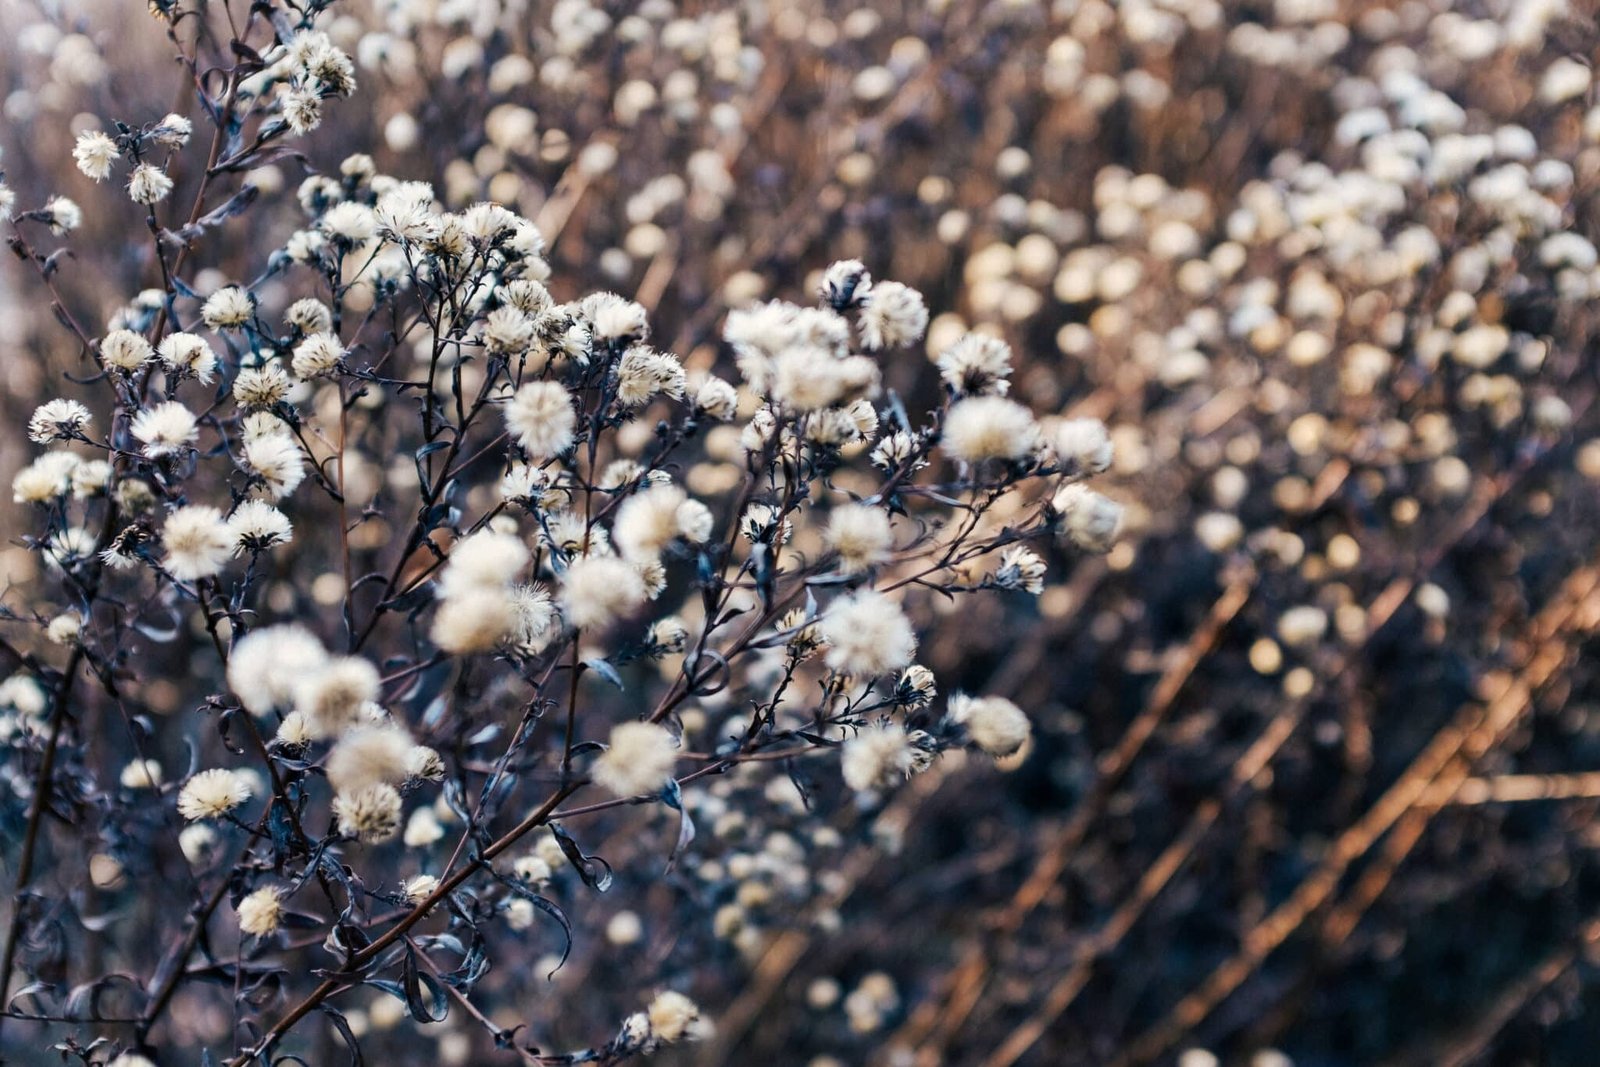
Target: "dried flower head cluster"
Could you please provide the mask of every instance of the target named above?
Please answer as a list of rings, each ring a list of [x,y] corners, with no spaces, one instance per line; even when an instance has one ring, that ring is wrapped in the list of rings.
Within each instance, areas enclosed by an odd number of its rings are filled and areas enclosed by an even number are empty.
[[[135,1067],[205,1050],[219,1064],[361,1050],[370,1061],[613,1063],[693,1040],[689,1061],[928,1062],[1161,1061],[1192,1028],[1243,1055],[1309,1007],[1281,1002],[1278,893],[1336,895],[1310,911],[1313,975],[1410,975],[1434,950],[1374,928],[1370,888],[1410,918],[1508,879],[1527,895],[1584,866],[1551,826],[1459,868],[1406,851],[1449,811],[1434,782],[1362,878],[1347,878],[1369,793],[1402,782],[1459,679],[1546,662],[1563,628],[1534,617],[1569,560],[1590,556],[1600,448],[1594,437],[1590,306],[1600,274],[1590,210],[1600,158],[1587,14],[1573,3],[1123,2],[743,5],[162,0],[146,5],[10,2],[0,194],[21,300],[0,289],[14,337],[11,531],[0,700],[6,863],[21,873],[6,952],[1,1042]],[[1447,772],[1586,766],[1580,666],[1560,713],[1498,741],[1477,733]],[[1223,1011],[1229,980],[1282,1011]],[[1151,967],[1141,945],[1205,942]]]
[[[688,917],[684,948],[640,979],[658,992],[612,1036],[560,1062],[613,1062],[713,1032],[697,1005],[670,985],[693,980],[693,945],[733,939],[750,949],[783,901],[805,907],[828,891],[809,854],[838,846],[831,813],[854,815],[864,836],[874,810],[947,751],[1014,757],[1030,738],[1028,715],[1003,697],[942,696],[930,670],[916,662],[920,635],[944,598],[1039,595],[1047,562],[1112,547],[1122,508],[1082,483],[1110,464],[1110,438],[1098,421],[1044,419],[1008,395],[1014,353],[987,332],[954,337],[932,367],[917,352],[931,321],[922,293],[843,259],[822,272],[814,303],[755,299],[725,315],[720,350],[689,364],[658,337],[643,303],[609,290],[567,299],[538,225],[493,198],[466,201],[353,154],[263,206],[235,174],[269,167],[355,88],[354,63],[316,19],[322,6],[264,5],[238,33],[224,82],[197,86],[217,138],[197,180],[189,161],[206,150],[183,117],[81,130],[72,157],[96,183],[125,171],[132,221],[152,232],[160,284],[100,310],[101,330],[63,318],[96,372],[82,394],[41,404],[27,424],[36,453],[13,487],[55,581],[49,639],[72,650],[65,668],[21,672],[8,681],[17,776],[40,740],[88,784],[102,743],[69,708],[106,701],[140,721],[135,752],[104,796],[140,797],[142,822],[171,829],[202,902],[178,956],[162,963],[129,1052],[144,1054],[171,1040],[162,1012],[208,995],[190,980],[218,937],[237,932],[238,951],[214,955],[250,1025],[192,1038],[234,1066],[302,1047],[307,1012],[348,1020],[356,985],[385,991],[419,1022],[480,1021],[478,981],[525,940],[566,942],[546,972],[579,955],[653,936],[634,912],[588,920],[610,882],[676,868],[713,902]],[[193,260],[252,209],[291,216],[295,225],[224,277]],[[81,221],[59,200],[15,211],[19,254],[44,266],[43,244]],[[340,960],[341,981],[318,984],[297,968],[307,931]],[[102,862],[106,885],[152,864],[130,831]],[[724,850],[766,818],[774,824],[759,871]],[[634,845],[591,855],[606,825],[640,825]],[[49,773],[27,785],[36,809],[63,785]],[[189,653],[183,675],[166,678],[145,663]],[[542,1056],[513,1028],[479,1035]],[[826,784],[814,800],[794,785],[799,768]],[[911,403],[887,383],[925,379]],[[155,5],[157,17],[181,26],[177,5]],[[187,224],[168,202],[193,196]]]

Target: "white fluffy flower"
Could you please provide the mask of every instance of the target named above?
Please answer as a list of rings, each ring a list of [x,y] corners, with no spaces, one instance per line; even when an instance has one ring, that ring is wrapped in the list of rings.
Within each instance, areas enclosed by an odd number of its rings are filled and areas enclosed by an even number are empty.
[[[253,300],[247,291],[237,286],[228,286],[216,291],[206,301],[201,310],[202,320],[213,330],[239,327],[248,322],[254,312]]]
[[[46,202],[42,210],[45,219],[55,235],[60,236],[78,228],[82,222],[82,211],[78,204],[67,197],[55,196]]]
[[[156,350],[164,366],[172,373],[196,377],[203,385],[210,382],[217,366],[218,359],[216,353],[204,339],[194,334],[185,332],[174,332],[161,341]]]
[[[1052,507],[1062,517],[1062,535],[1081,550],[1098,553],[1109,551],[1120,528],[1123,512],[1122,506],[1081,484],[1073,483],[1060,488],[1052,499]]]
[[[323,646],[307,629],[295,624],[283,624],[253,631],[237,641],[230,654],[227,670],[229,686],[247,710],[256,715],[264,715],[276,708],[286,708],[293,702],[295,687],[302,679],[319,671],[328,658]]]
[[[242,369],[235,378],[232,392],[235,402],[242,408],[248,410],[269,408],[285,400],[293,384],[288,375],[278,364],[274,363],[260,367]]]
[[[680,537],[702,543],[709,535],[710,515],[708,510],[702,515],[703,505],[689,500],[683,490],[673,485],[661,485],[630,496],[618,509],[613,528],[613,539],[623,555],[631,560],[656,558],[671,542]]]
[[[656,995],[648,1007],[646,1014],[651,1035],[663,1042],[669,1043],[705,1036],[705,1030],[698,1006],[685,995],[668,989]]]
[[[646,599],[645,583],[637,570],[626,561],[616,557],[592,555],[574,559],[562,575],[560,602],[564,618],[573,627],[584,629],[602,627],[640,606]]]
[[[845,783],[852,789],[859,792],[888,788],[925,768],[931,760],[931,754],[917,743],[925,736],[918,732],[913,734],[891,721],[882,721],[864,727],[842,745],[841,766]]]
[[[695,398],[695,407],[708,417],[723,420],[731,419],[737,412],[738,402],[737,389],[730,383],[718,377],[708,377],[698,388]]]
[[[818,624],[818,636],[829,645],[825,661],[832,670],[853,675],[872,677],[900,670],[911,664],[918,642],[910,623],[897,604],[878,592],[866,590],[853,594],[839,597],[830,604]]]
[[[195,415],[178,401],[169,401],[139,413],[132,422],[131,434],[142,443],[144,456],[154,459],[171,455],[193,444],[198,436]]]
[[[228,520],[231,536],[235,545],[235,554],[260,552],[272,547],[289,543],[293,536],[292,526],[286,515],[265,501],[247,500],[237,508]]]
[[[1090,418],[1060,420],[1051,430],[1050,443],[1059,459],[1084,473],[1098,474],[1109,468],[1113,458],[1113,446],[1105,425],[1101,420]]]
[[[520,387],[505,406],[504,415],[507,426],[518,443],[532,458],[539,459],[553,457],[563,452],[572,445],[578,416],[568,391],[557,382],[531,382]]]
[[[245,442],[243,450],[245,462],[252,472],[260,478],[264,490],[271,499],[278,500],[292,493],[302,482],[305,476],[304,458],[299,444],[287,434],[269,433]]]
[[[957,693],[950,698],[949,716],[952,721],[965,727],[973,743],[986,753],[997,758],[1009,756],[1021,749],[1031,735],[1031,725],[1026,715],[1013,702],[997,696],[973,697]]]
[[[677,358],[642,345],[637,345],[628,349],[617,365],[616,376],[617,381],[616,394],[617,402],[624,407],[638,407],[659,394],[681,400],[688,386],[686,373]]]
[[[252,795],[252,788],[247,776],[226,768],[214,768],[197,773],[184,784],[177,798],[177,809],[185,820],[194,821],[221,817],[248,801]]]
[[[619,724],[611,730],[607,749],[593,762],[590,774],[595,783],[621,797],[655,793],[665,786],[671,775],[677,759],[677,744],[670,731],[656,723],[639,721]]]
[[[241,899],[236,909],[240,930],[247,935],[259,937],[270,935],[278,928],[282,911],[282,891],[274,887],[263,887],[248,894]]]
[[[375,782],[352,792],[336,794],[332,808],[342,830],[364,843],[375,844],[390,840],[398,834],[400,827],[402,803],[399,792],[391,785]]]
[[[96,182],[102,181],[110,175],[113,164],[120,154],[115,141],[103,132],[96,130],[79,133],[73,151],[73,156],[79,171]]]
[[[68,494],[72,487],[72,480],[81,461],[77,456],[69,452],[59,451],[44,453],[18,472],[13,479],[13,500],[18,503],[45,503]]]
[[[140,163],[131,173],[127,187],[130,198],[137,204],[152,205],[166,198],[173,189],[173,180],[162,169],[147,163]]]
[[[410,777],[410,761],[414,743],[405,729],[393,725],[354,726],[343,734],[329,752],[325,764],[325,770],[330,784],[336,793],[352,793],[375,783],[400,784]]]
[[[217,508],[203,505],[190,505],[175,510],[168,517],[162,531],[162,541],[165,548],[164,566],[178,581],[192,581],[211,576],[222,570],[233,553],[235,541],[228,523]]]
[[[871,287],[859,317],[863,344],[868,350],[875,351],[879,349],[909,345],[919,339],[927,328],[929,315],[921,294],[916,290],[896,282],[881,282]]]
[[[353,656],[343,656],[325,661],[320,669],[291,681],[295,709],[304,713],[308,730],[313,739],[337,736],[361,721],[367,707],[379,698],[381,690],[381,680],[377,669],[365,659]]]
[[[36,409],[29,421],[28,428],[29,438],[36,443],[49,443],[54,441],[70,439],[78,435],[91,419],[90,411],[82,404],[74,400],[58,398],[50,401]]]
[[[851,504],[834,509],[825,532],[826,543],[838,556],[841,570],[850,574],[859,573],[885,560],[893,543],[889,514],[882,509],[862,504]]]
[[[107,367],[128,372],[139,369],[155,356],[154,350],[142,335],[126,329],[116,329],[109,332],[101,341],[99,347],[102,361]]]
[[[495,648],[511,634],[517,623],[516,606],[509,592],[501,587],[464,588],[442,600],[436,610],[430,632],[431,639],[444,652],[460,655],[486,652]]]
[[[943,431],[943,447],[950,456],[964,462],[975,463],[990,459],[1020,460],[1028,455],[1037,441],[1037,428],[1031,413],[1026,407],[999,396],[978,396],[959,401],[949,409]]]
[[[955,394],[965,396],[1004,395],[1008,392],[1012,352],[1005,342],[984,334],[968,333],[937,357],[936,363],[946,386]]]
[[[338,338],[330,333],[319,331],[308,336],[295,347],[291,360],[291,370],[297,378],[308,380],[329,374],[335,369],[344,355],[344,350]]]
[[[485,528],[461,540],[452,547],[439,580],[439,595],[447,598],[470,590],[487,588],[494,589],[504,588],[515,580],[518,574],[530,562],[530,552],[518,536]]]

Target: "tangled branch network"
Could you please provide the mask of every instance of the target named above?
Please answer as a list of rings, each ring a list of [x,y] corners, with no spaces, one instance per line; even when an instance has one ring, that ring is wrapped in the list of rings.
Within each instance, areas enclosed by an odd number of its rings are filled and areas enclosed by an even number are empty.
[[[16,892],[0,967],[10,1027],[78,1023],[55,1048],[86,1063],[138,1067],[202,1047],[210,1063],[300,1062],[330,1032],[361,1057],[350,1006],[468,1028],[468,1040],[540,1063],[614,1063],[710,1032],[712,1021],[683,991],[707,938],[736,939],[765,908],[802,908],[828,888],[830,857],[865,812],[952,749],[1017,760],[1029,745],[1029,715],[1002,696],[945,692],[917,658],[919,632],[945,601],[1042,589],[1045,541],[1098,553],[1113,545],[1121,508],[1083,483],[1112,461],[1099,421],[1039,417],[1008,397],[1011,351],[992,335],[966,334],[936,358],[942,402],[918,411],[882,386],[882,367],[924,334],[929,318],[920,293],[844,260],[825,271],[818,304],[754,303],[726,315],[721,352],[738,373],[723,378],[652,345],[646,308],[609,291],[558,302],[539,229],[496,202],[445,210],[431,185],[381,173],[362,153],[298,186],[299,224],[247,277],[207,286],[202,262],[243,215],[271,205],[243,176],[280,159],[355,87],[354,63],[315,25],[324,3],[258,3],[234,26],[229,65],[205,69],[185,51],[205,135],[182,116],[110,123],[78,135],[74,163],[90,179],[126,184],[128,243],[142,251],[155,282],[94,326],[55,304],[82,353],[75,394],[40,405],[26,428],[38,451],[12,483],[50,591],[8,607],[5,651],[18,667],[0,687],[4,779],[22,812]],[[597,947],[571,937],[615,875],[663,876],[690,902],[676,947],[633,973],[644,1008],[582,1050],[547,1054],[480,989],[492,968],[556,971],[568,957],[638,940],[637,917],[619,913]],[[29,206],[0,184],[12,249],[52,296],[85,212],[62,196]],[[64,902],[36,889],[40,865],[90,842],[84,894]],[[635,823],[601,855],[595,841],[602,815]],[[156,14],[178,43],[185,12],[157,2]],[[94,902],[121,895],[130,914],[94,914]]]

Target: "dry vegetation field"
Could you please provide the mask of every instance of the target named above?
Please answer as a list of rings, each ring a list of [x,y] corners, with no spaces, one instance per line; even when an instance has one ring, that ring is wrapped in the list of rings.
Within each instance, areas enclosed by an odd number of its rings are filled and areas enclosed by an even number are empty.
[[[0,1063],[111,1066],[622,1064],[804,1067],[1585,1065],[1600,1046],[1600,357],[1598,10],[1590,0],[929,0],[851,5],[824,0],[0,0],[0,480],[14,491],[0,512]]]

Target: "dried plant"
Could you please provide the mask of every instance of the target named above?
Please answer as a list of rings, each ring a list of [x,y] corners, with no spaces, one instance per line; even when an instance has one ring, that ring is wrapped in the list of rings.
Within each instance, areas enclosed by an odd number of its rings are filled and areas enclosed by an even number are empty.
[[[816,307],[771,300],[729,313],[721,333],[738,384],[652,346],[647,309],[610,291],[560,302],[535,224],[493,201],[445,211],[431,185],[384,173],[359,153],[275,203],[241,175],[294,153],[357,86],[354,63],[317,25],[325,4],[254,4],[247,14],[153,4],[193,79],[200,131],[181,115],[83,130],[72,155],[85,177],[125,184],[125,241],[144,245],[156,280],[93,326],[57,305],[81,352],[80,399],[49,399],[27,424],[38,453],[13,482],[51,589],[10,613],[18,671],[3,684],[6,775],[27,815],[2,972],[28,976],[3,999],[32,1022],[102,1024],[100,1040],[62,1051],[127,1067],[197,1046],[234,1067],[296,1056],[313,1025],[332,1026],[359,1061],[361,1040],[342,1010],[379,992],[420,1024],[460,1013],[481,1031],[477,1042],[540,1063],[612,1063],[708,1032],[710,1021],[684,992],[699,954],[767,908],[804,908],[828,886],[828,854],[871,825],[855,818],[951,749],[1014,760],[1029,744],[1029,716],[1005,697],[944,693],[915,653],[935,601],[1041,591],[1047,543],[1100,553],[1114,544],[1122,508],[1082,483],[1113,460],[1106,428],[1095,419],[1040,419],[1008,395],[1011,349],[986,333],[961,336],[937,358],[938,406],[923,411],[883,387],[883,367],[921,339],[930,319],[921,294],[846,259],[825,271]],[[491,970],[559,969],[570,954],[607,951],[572,929],[614,878],[673,879],[684,896],[667,949],[630,975],[643,1008],[578,1052],[546,1053],[480,983]],[[12,248],[44,290],[94,250],[74,243],[82,210],[61,197],[12,207]],[[283,209],[298,227],[225,284],[205,264],[242,214]],[[165,883],[195,894],[192,907],[160,909],[140,929],[94,915],[94,901],[149,894]],[[34,868],[94,839],[80,894],[57,901],[34,892]],[[601,853],[591,828],[603,812],[632,828]],[[611,943],[638,940],[636,916],[606,923]],[[88,974],[79,958],[90,943],[107,970]]]

